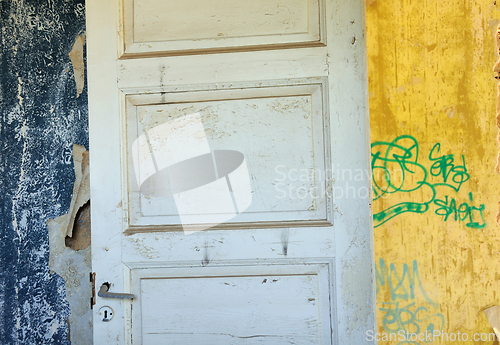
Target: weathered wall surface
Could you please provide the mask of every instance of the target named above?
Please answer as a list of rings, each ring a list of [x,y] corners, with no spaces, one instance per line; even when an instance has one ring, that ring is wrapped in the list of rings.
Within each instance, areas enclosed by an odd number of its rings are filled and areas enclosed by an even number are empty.
[[[373,176],[374,184],[374,214],[377,280],[378,332],[441,330],[448,333],[466,332],[471,340],[475,333],[491,333],[491,327],[481,310],[500,303],[498,292],[500,277],[500,236],[496,218],[500,196],[500,180],[495,171],[497,153],[495,111],[497,93],[492,68],[497,58],[494,36],[500,17],[500,1],[451,1],[367,0],[367,15]],[[76,51],[70,54],[76,42],[84,42],[84,1],[6,1],[0,2],[2,23],[0,59],[0,98],[2,114],[0,118],[0,225],[2,240],[0,244],[0,344],[68,344],[67,321],[70,311],[64,279],[49,268],[49,241],[47,221],[68,213],[74,181],[72,149],[74,142],[88,147],[86,91],[81,74],[82,67]],[[380,341],[391,345],[399,342]]]
[[[0,269],[0,344],[69,344],[67,321],[70,314],[64,279],[49,268],[49,241],[47,221],[68,212],[72,193],[74,178],[72,149],[74,143],[88,147],[87,106],[87,92],[81,81],[82,66],[74,66],[69,55],[77,38],[85,31],[84,1],[74,0],[22,1],[7,0],[0,2],[0,10],[2,23],[0,55],[0,102],[1,106],[0,127]]]
[[[368,51],[373,180],[378,333],[441,331],[450,333],[450,340],[436,338],[434,343],[452,343],[451,334],[466,333],[471,343],[482,344],[482,340],[473,342],[474,333],[489,333],[494,332],[482,311],[486,308],[500,303],[500,228],[496,222],[500,192],[500,177],[495,171],[498,150],[495,111],[497,92],[492,70],[497,58],[494,35],[500,18],[500,1],[478,0],[453,1],[367,0]],[[399,341],[381,341],[380,344],[397,344]],[[427,342],[418,340],[410,344],[422,344]]]

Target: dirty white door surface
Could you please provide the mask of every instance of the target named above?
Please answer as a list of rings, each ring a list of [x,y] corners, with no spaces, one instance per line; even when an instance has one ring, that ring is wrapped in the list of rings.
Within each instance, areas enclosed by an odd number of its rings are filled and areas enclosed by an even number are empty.
[[[133,299],[97,297],[94,309],[94,344],[364,344],[367,331],[373,329],[372,239],[369,201],[368,126],[367,115],[363,1],[327,0],[87,0],[92,229],[92,251],[96,293],[104,283],[109,293],[132,293]]]

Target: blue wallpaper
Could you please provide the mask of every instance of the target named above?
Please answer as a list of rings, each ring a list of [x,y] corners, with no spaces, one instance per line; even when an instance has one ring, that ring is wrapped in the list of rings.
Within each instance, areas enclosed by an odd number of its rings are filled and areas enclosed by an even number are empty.
[[[85,13],[83,0],[50,0],[44,1],[2,0],[0,4],[1,20],[0,81],[0,236],[0,263],[1,267],[0,286],[0,344],[69,344],[66,319],[69,315],[69,307],[66,301],[64,279],[50,271],[48,266],[49,250],[47,221],[68,212],[74,177],[72,155],[72,143],[78,143],[88,148],[88,129],[87,88],[77,97],[72,65],[68,55],[77,36],[85,31]]]

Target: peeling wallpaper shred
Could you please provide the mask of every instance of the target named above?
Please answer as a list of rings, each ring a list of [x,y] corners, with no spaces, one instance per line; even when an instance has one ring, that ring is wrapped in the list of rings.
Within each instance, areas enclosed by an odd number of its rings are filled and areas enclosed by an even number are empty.
[[[5,0],[0,2],[1,28],[0,73],[0,102],[1,106],[0,127],[0,266],[0,344],[69,344],[66,320],[70,314],[64,279],[49,269],[49,245],[47,221],[67,212],[70,204],[74,178],[72,152],[73,142],[88,147],[88,136],[87,91],[84,85],[78,98],[74,71],[69,55],[76,39],[85,32],[84,2],[72,0],[22,1]]]
[[[92,331],[92,314],[89,303],[92,295],[92,287],[89,277],[91,270],[90,225],[90,216],[89,207],[90,193],[89,159],[88,152],[83,146],[75,144],[73,148],[75,179],[72,197],[68,212],[55,219],[48,221],[49,233],[49,246],[50,250],[49,261],[49,269],[60,275],[65,280],[66,294],[71,312],[68,321],[71,344],[76,345],[88,345],[93,336]]]
[[[77,97],[79,97],[83,90],[85,83],[85,65],[83,57],[84,55],[85,38],[85,34],[82,34],[77,37],[69,54],[72,64],[74,72],[74,76],[77,90]]]

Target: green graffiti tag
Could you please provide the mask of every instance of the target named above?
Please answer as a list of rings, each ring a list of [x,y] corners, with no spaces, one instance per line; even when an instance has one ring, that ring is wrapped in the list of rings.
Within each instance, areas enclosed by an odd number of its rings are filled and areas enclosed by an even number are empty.
[[[441,144],[437,143],[433,146],[428,156],[430,169],[423,165],[419,160],[419,145],[416,139],[409,135],[402,135],[389,142],[378,141],[371,144],[372,185],[374,202],[382,198],[386,198],[397,193],[403,193],[408,196],[409,200],[392,205],[374,214],[374,227],[378,227],[398,215],[408,212],[422,214],[429,211],[431,205],[436,207],[434,213],[442,218],[445,222],[452,219],[456,221],[465,222],[466,227],[480,229],[486,226],[483,214],[486,205],[482,204],[478,207],[473,205],[473,195],[469,191],[469,200],[458,205],[456,199],[447,195],[441,196],[437,194],[437,187],[449,188],[455,193],[459,192],[465,182],[469,180],[470,176],[467,170],[464,156],[462,155],[458,162],[453,154],[441,154]]]
[[[429,160],[434,162],[431,167],[430,172],[432,176],[441,176],[443,180],[443,183],[435,183],[434,186],[447,186],[454,189],[457,193],[459,190],[463,183],[469,180],[469,175],[466,168],[465,163],[465,159],[463,155],[461,156],[463,164],[459,166],[454,164],[454,157],[452,154],[444,155],[437,157],[434,156],[434,152],[439,153],[441,144],[436,143],[431,150],[429,156]],[[451,174],[451,182],[449,178]]]
[[[450,216],[456,221],[458,220],[463,221],[467,221],[466,226],[471,228],[480,229],[484,228],[486,224],[482,215],[485,208],[485,204],[482,204],[478,207],[472,206],[465,202],[461,204],[457,208],[455,199],[451,197],[448,203],[448,196],[445,196],[444,199],[437,199],[433,201],[435,205],[440,206],[435,210],[435,214],[444,217],[443,220],[447,221]],[[473,219],[476,212],[480,215],[482,223],[477,222]],[[472,193],[469,193],[469,199],[472,204],[473,201],[473,197]]]

